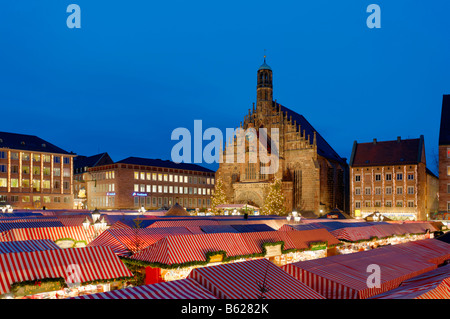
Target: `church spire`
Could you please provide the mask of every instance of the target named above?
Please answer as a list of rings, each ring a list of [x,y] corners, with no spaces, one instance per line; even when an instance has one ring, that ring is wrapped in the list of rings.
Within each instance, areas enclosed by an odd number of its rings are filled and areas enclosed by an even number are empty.
[[[266,59],[266,55],[264,55],[264,62],[259,68],[257,72],[257,104],[261,104],[259,102],[265,101],[272,102],[273,100],[273,95],[272,74],[272,70],[268,64],[267,66]]]

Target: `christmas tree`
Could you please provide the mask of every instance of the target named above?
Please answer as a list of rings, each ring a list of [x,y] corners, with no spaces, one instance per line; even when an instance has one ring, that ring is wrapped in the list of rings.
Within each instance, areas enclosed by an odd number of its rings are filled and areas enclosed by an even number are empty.
[[[216,215],[219,211],[215,208],[219,205],[227,204],[227,200],[223,182],[221,178],[217,178],[214,190],[214,193],[211,198],[211,203],[212,213],[213,211]]]
[[[285,200],[284,196],[282,192],[282,186],[281,181],[277,179],[270,186],[269,193],[265,199],[264,204],[262,208],[262,214],[267,215],[286,215],[286,210],[284,204]]]

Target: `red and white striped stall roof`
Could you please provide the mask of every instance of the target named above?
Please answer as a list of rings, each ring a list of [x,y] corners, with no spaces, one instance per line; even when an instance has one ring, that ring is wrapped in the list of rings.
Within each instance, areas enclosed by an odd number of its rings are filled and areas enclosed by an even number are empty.
[[[193,279],[181,279],[162,283],[158,283],[150,285],[146,285],[130,288],[121,289],[102,293],[92,294],[76,297],[73,299],[218,299],[210,292]]]
[[[122,255],[128,255],[140,251],[162,239],[170,235],[190,235],[193,233],[185,227],[167,227],[165,228],[120,228],[108,229],[90,243],[89,246],[102,246],[107,245],[111,247],[115,253]]]
[[[206,261],[206,252],[226,251],[228,256],[234,256],[247,255],[248,251],[238,235],[240,234],[226,233],[213,233],[211,234],[200,234],[184,235],[168,236],[138,253],[135,254],[130,257],[132,259],[150,262],[156,262],[169,265],[174,264],[180,264],[195,261]]]
[[[109,247],[88,247],[84,248],[79,248],[59,249],[31,252],[27,252],[4,254],[0,254],[0,295],[8,293],[12,284],[18,282],[44,279],[49,278],[65,278],[66,281],[72,277],[72,271],[69,265],[78,265],[80,268],[80,282],[85,282],[99,280],[106,280],[124,277],[130,277],[132,274],[123,263],[112,251]]]
[[[56,249],[60,249],[60,247],[55,244],[52,240],[48,239],[41,240],[34,240],[18,241],[0,242],[0,254],[19,252],[27,252],[47,250]]]
[[[450,244],[436,239],[426,239],[424,240],[412,241],[407,243],[387,246],[383,248],[396,252],[409,254],[415,258],[432,263],[436,265],[440,265],[446,261],[450,259]]]
[[[283,266],[282,268],[299,280],[324,296],[328,299],[365,299],[392,289],[396,288],[405,280],[436,268],[435,264],[415,258],[409,254],[382,248],[345,255],[340,255],[300,262]],[[370,268],[372,264],[380,267],[380,287],[369,288],[368,281],[373,272]]]
[[[374,296],[370,299],[450,299],[450,264],[437,268],[437,269],[412,278],[405,281],[397,288],[382,294]]]
[[[52,227],[34,228],[12,229],[10,231],[3,233],[3,236],[0,236],[0,241],[20,241],[27,240],[50,239],[56,241],[60,239],[72,239],[76,241],[86,241],[86,243],[89,243],[95,232],[93,226],[90,226],[87,233],[81,225],[77,227]]]
[[[214,294],[219,299],[319,299],[325,299],[324,297],[296,279],[266,259],[259,259],[236,263],[224,264],[208,267],[196,268],[191,271],[188,277],[194,279]],[[266,291],[263,294],[264,287]]]

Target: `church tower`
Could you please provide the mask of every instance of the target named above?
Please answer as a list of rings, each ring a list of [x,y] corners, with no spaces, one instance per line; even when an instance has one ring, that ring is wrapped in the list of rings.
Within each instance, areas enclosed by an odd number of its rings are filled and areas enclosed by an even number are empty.
[[[272,106],[273,96],[272,73],[272,69],[266,63],[266,58],[264,55],[264,63],[260,67],[257,72],[257,109],[264,108],[268,106]]]

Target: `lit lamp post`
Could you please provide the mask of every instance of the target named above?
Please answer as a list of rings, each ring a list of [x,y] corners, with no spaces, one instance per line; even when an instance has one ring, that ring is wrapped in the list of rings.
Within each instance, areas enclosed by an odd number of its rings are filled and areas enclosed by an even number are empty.
[[[286,218],[288,223],[290,223],[291,219],[291,215],[288,215]]]
[[[101,215],[99,210],[96,208],[92,214],[93,221],[94,223],[99,219]]]

